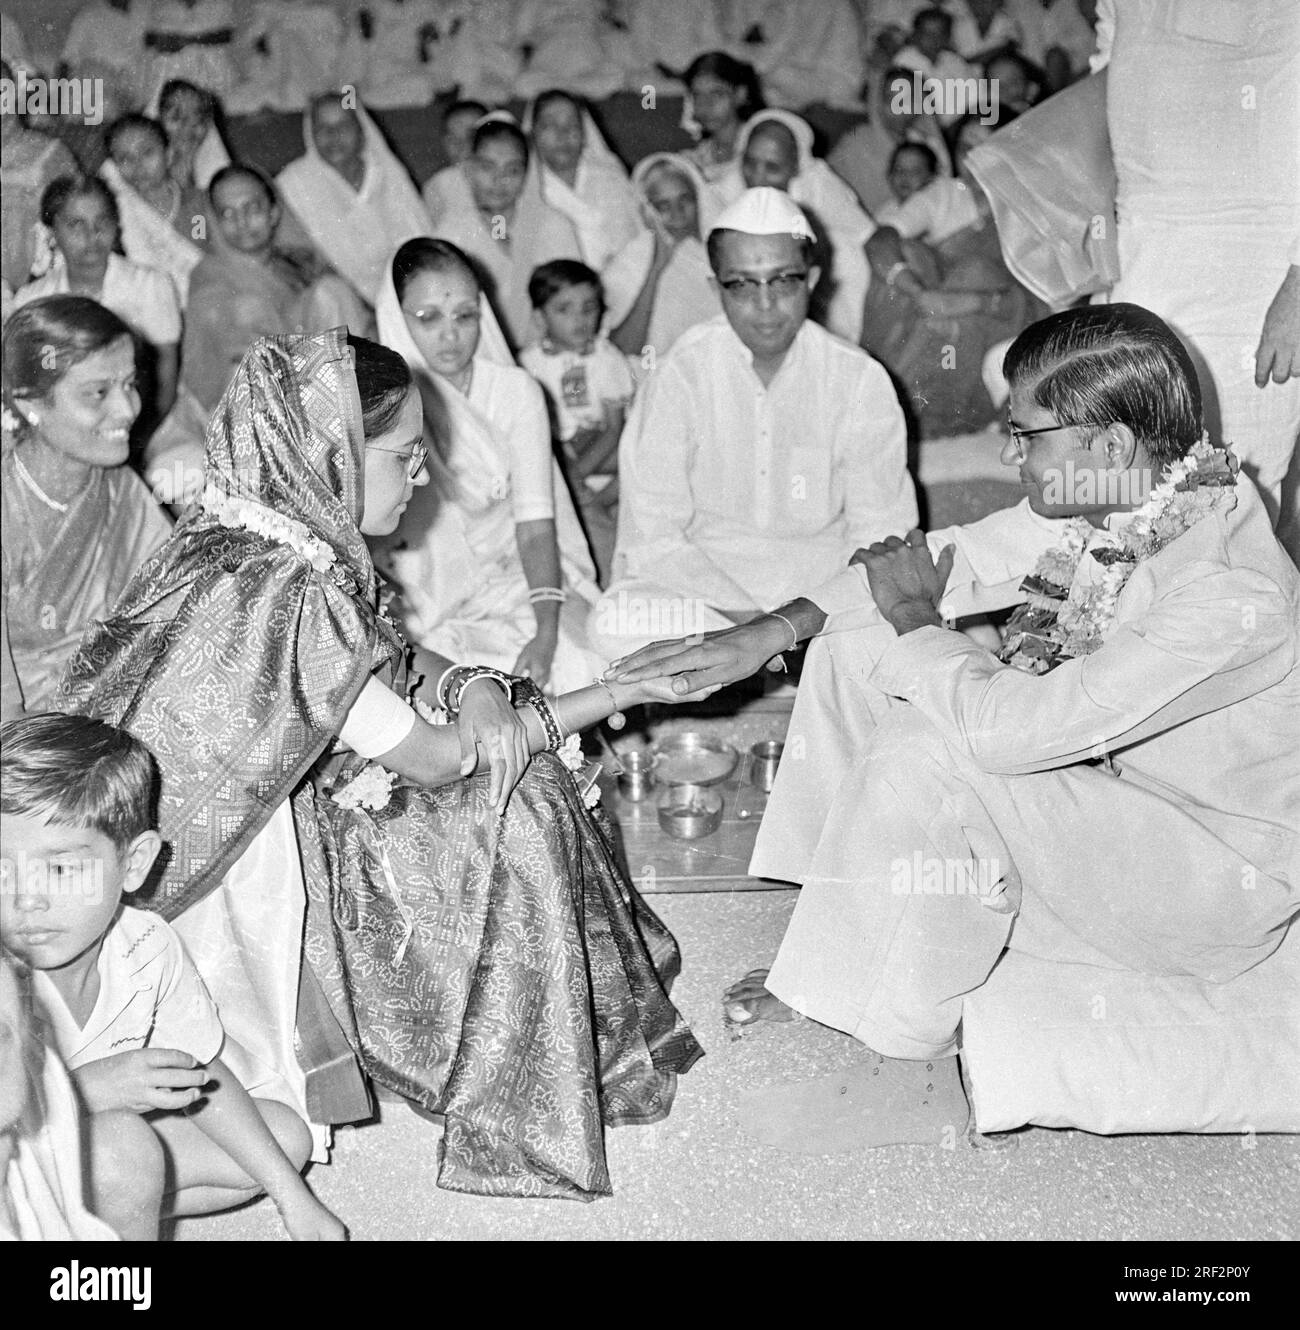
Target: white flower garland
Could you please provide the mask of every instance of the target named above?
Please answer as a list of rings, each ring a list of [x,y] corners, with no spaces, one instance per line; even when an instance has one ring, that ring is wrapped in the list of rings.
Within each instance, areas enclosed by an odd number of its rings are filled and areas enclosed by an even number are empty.
[[[337,555],[328,543],[314,536],[306,525],[249,498],[229,495],[209,481],[203,490],[200,502],[202,508],[224,526],[249,530],[292,549],[320,572],[329,572],[337,560]]]
[[[1095,544],[1089,552],[1104,570],[1096,581],[1078,577],[1093,529],[1085,518],[1077,518],[1068,524],[1059,547],[1045,552],[1021,587],[1028,597],[1009,622],[999,660],[1033,674],[1044,674],[1068,659],[1089,654],[1100,647],[1113,629],[1118,599],[1140,561],[1149,558],[1213,512],[1230,510],[1236,505],[1235,479],[1239,464],[1229,449],[1213,449],[1206,436],[1183,458],[1171,465],[1145,502],[1105,544]]]

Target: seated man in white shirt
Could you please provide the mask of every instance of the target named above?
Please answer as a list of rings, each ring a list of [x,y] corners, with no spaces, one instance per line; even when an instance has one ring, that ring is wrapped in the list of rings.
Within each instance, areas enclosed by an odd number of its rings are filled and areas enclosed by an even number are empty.
[[[947,11],[936,8],[922,9],[915,17],[909,41],[894,57],[893,66],[919,71],[927,86],[933,80],[942,86],[946,80],[963,80],[976,78],[977,71],[952,49],[953,18]],[[939,122],[947,127],[960,118],[960,110],[950,109],[938,115]]]
[[[725,313],[685,332],[650,375],[624,430],[620,446],[621,505],[612,585],[593,610],[588,629],[594,643],[611,655],[626,653],[655,638],[692,633],[744,621],[803,586],[819,583],[843,565],[846,549],[914,524],[917,508],[907,468],[904,417],[887,372],[864,352],[806,320],[810,293],[820,274],[809,262],[814,233],[798,206],[782,190],[751,188],[718,218],[707,240],[710,261]]]
[[[1012,430],[1002,460],[1019,468],[1026,501],[971,525],[860,549],[840,579],[752,623],[688,643],[660,644],[607,671],[615,685],[671,673],[683,698],[746,676],[797,635],[829,634],[809,654],[788,735],[781,764],[750,872],[804,884],[773,969],[752,972],[726,993],[726,1014],[735,1024],[805,1015],[859,1039],[867,1055],[823,1080],[766,1092],[748,1119],[762,1140],[814,1152],[904,1141],[939,1142],[967,1120],[955,1063],[964,997],[983,985],[1005,948],[1053,961],[1223,984],[1271,956],[1300,907],[1294,868],[1300,812],[1300,578],[1271,531],[1259,492],[1230,456],[1202,441],[1201,397],[1190,357],[1166,324],[1135,304],[1067,309],[1028,327],[1007,354]],[[945,619],[1018,604],[997,655],[942,626]]]

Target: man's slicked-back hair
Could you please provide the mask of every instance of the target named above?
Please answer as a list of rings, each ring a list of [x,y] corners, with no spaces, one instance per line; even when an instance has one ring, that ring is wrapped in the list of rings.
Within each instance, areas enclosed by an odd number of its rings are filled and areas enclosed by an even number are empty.
[[[1203,427],[1200,388],[1191,358],[1180,340],[1159,317],[1136,304],[1118,303],[1066,309],[1030,325],[1014,340],[1003,361],[1003,372],[1010,385],[1029,389],[1034,402],[1061,420],[1104,429],[1113,423],[1127,424],[1155,462],[1165,466],[1180,459],[1201,438]]]
[[[158,770],[149,749],[129,732],[88,717],[52,713],[23,716],[0,727],[0,812],[63,826],[92,829],[106,835],[121,852],[141,833],[157,828]]]

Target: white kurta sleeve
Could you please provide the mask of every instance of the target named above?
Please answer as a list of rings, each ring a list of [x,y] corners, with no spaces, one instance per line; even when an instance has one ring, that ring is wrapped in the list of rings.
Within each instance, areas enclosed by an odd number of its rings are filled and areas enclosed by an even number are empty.
[[[618,552],[626,557],[626,571],[631,577],[647,579],[718,608],[750,607],[752,597],[690,539],[689,532],[695,509],[689,481],[695,453],[692,395],[677,366],[669,361],[652,374],[635,403],[621,437],[619,453],[620,497]]]
[[[417,717],[416,713],[403,699],[375,678],[370,677],[350,709],[338,736],[342,743],[364,758],[374,759],[388,752],[404,740],[413,728]]]
[[[837,467],[845,500],[845,524],[853,549],[893,535],[903,535],[917,525],[918,513],[914,484],[907,468],[906,426],[902,410],[888,374],[879,363],[869,359],[862,369],[861,399],[867,409],[842,413],[835,443]]]
[[[885,651],[869,678],[886,692],[911,702],[987,772],[1018,774],[1086,761],[1240,700],[1283,678],[1292,665],[1290,607],[1283,591],[1261,573],[1199,561],[1180,568],[1177,582],[1138,618],[1119,626],[1096,652],[1064,663],[1046,675],[1034,676],[1004,664],[962,634],[930,626],[898,638]]]
[[[517,382],[519,396],[509,424],[507,442],[510,458],[511,509],[515,523],[555,518],[555,499],[553,487],[553,469],[549,422],[542,387],[530,378],[522,374]]]
[[[957,618],[1011,606],[1023,599],[1018,586],[1044,551],[1059,541],[1065,521],[1040,517],[1023,501],[1013,507],[996,512],[974,523],[937,529],[926,534],[932,556],[937,559],[946,546],[954,545],[954,563],[940,608],[944,617]],[[806,594],[828,617],[823,633],[847,631],[881,620],[872,600],[864,568],[854,564]]]

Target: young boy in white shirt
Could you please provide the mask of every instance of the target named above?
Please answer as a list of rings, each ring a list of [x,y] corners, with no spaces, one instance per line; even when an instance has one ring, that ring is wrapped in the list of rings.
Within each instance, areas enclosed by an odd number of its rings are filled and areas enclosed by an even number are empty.
[[[618,502],[617,452],[626,412],[635,388],[628,360],[599,330],[604,314],[604,292],[597,272],[577,260],[559,259],[540,265],[530,277],[529,292],[539,339],[520,354],[520,363],[544,387],[551,410],[555,437],[559,440],[566,473],[574,492],[603,586],[607,580],[613,552]]]
[[[0,897],[0,941],[33,970],[34,990],[52,1042],[68,1067],[91,1118],[88,1135],[91,1208],[125,1239],[156,1239],[160,1217],[206,1213],[232,1207],[264,1193],[272,1197],[291,1238],[343,1240],[346,1229],[312,1194],[298,1172],[311,1149],[307,1126],[287,1105],[251,1097],[219,1057],[225,1036],[216,1008],[179,937],[161,916],[122,904],[122,898],[143,886],[163,845],[155,827],[156,770],[149,751],[129,734],[90,718],[49,714],[23,717],[0,729],[0,860],[4,879]],[[149,1196],[123,1184],[123,1178],[155,1170],[158,1184]]]

